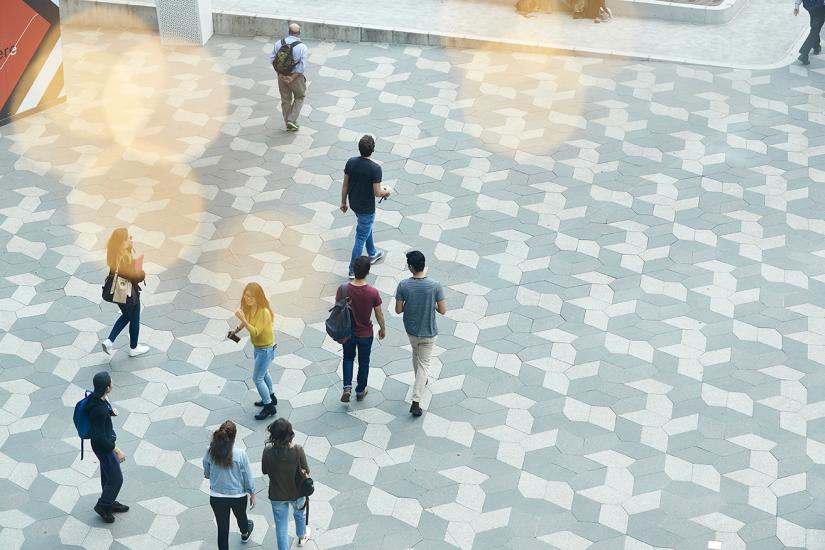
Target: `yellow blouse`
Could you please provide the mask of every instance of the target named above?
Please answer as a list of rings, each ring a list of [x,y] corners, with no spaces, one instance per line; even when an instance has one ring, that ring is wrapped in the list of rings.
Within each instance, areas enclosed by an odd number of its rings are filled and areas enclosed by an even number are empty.
[[[250,335],[250,339],[253,345],[257,348],[265,348],[273,345],[274,341],[273,326],[273,318],[269,311],[265,308],[258,308],[254,314],[247,318],[247,329]]]

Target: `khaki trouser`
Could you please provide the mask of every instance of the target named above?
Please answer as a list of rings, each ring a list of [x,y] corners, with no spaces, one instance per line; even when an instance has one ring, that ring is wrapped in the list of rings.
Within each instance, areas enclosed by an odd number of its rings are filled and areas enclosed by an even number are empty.
[[[278,75],[278,84],[281,101],[282,112],[285,123],[289,122],[296,123],[304,102],[306,87],[306,79],[304,75],[299,73],[295,73],[291,76]]]
[[[420,402],[427,383],[432,353],[436,337],[426,338],[422,338],[407,334],[412,348],[412,360],[415,376],[412,399],[413,401]]]

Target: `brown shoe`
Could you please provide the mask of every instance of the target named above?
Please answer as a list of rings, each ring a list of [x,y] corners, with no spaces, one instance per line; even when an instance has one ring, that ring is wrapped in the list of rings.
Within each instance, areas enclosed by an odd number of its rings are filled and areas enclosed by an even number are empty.
[[[343,403],[348,403],[350,402],[351,394],[352,393],[350,388],[345,388],[342,394],[340,401]]]
[[[367,396],[368,392],[368,388],[366,389],[365,389],[363,393],[358,394],[357,392],[356,394],[356,400],[360,402],[361,401]]]

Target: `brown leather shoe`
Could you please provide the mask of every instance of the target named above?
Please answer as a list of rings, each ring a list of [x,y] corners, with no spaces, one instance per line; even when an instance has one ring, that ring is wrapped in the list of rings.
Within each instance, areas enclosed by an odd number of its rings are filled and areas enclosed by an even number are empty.
[[[352,392],[350,388],[345,388],[342,394],[340,401],[343,403],[349,403],[351,398],[351,394]]]
[[[368,395],[368,389],[369,388],[365,389],[363,393],[360,394],[356,393],[356,400],[360,402],[361,400],[362,402],[367,395]]]

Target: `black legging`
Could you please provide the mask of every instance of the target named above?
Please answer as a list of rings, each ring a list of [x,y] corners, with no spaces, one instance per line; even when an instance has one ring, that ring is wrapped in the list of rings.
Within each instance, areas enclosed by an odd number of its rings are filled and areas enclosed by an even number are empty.
[[[248,532],[249,528],[249,524],[246,512],[247,500],[247,495],[236,498],[218,497],[210,496],[210,505],[213,510],[217,524],[218,533],[217,538],[219,550],[228,550],[228,539],[230,519],[229,513],[231,509],[237,521],[238,526],[242,533]]]

